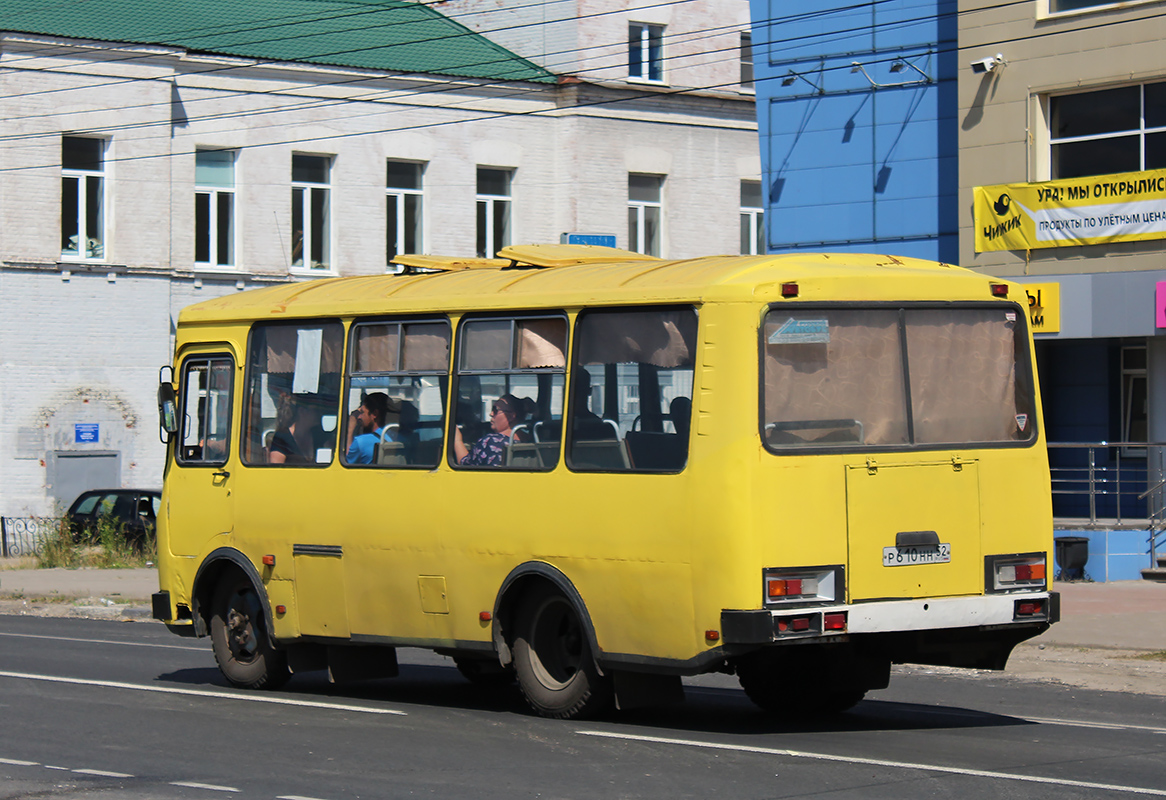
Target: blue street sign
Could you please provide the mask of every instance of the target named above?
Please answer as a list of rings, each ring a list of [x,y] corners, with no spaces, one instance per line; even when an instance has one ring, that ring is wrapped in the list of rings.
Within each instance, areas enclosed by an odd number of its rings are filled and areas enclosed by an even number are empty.
[[[610,247],[615,248],[617,244],[616,234],[597,234],[579,233],[575,233],[567,233],[561,234],[560,240],[560,244],[586,245]]]
[[[77,423],[74,425],[75,433],[75,443],[95,443],[99,441],[99,423]]]

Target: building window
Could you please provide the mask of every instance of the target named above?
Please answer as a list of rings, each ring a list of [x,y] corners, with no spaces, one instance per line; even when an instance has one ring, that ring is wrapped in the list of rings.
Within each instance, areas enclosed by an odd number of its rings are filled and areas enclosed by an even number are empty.
[[[629,25],[629,77],[636,79],[657,82],[663,82],[663,63],[662,42],[664,26],[633,23]]]
[[[228,150],[196,150],[195,159],[195,262],[200,265],[213,266],[232,266],[236,263],[234,257],[235,173],[235,152]]]
[[[324,271],[330,269],[330,157],[292,154],[292,257],[291,262],[293,267]]]
[[[99,260],[105,258],[105,195],[104,162],[105,141],[100,138],[62,137],[61,256],[67,259]]]
[[[766,254],[766,247],[764,229],[764,209],[762,204],[761,183],[756,181],[740,181],[740,254],[745,255]]]
[[[1087,176],[1166,168],[1166,82],[1050,97],[1051,179],[1069,179]]]
[[[740,48],[739,52],[740,60],[740,84],[742,89],[752,91],[754,87],[753,60],[752,49],[752,40],[751,33],[741,33],[740,38]]]
[[[1142,345],[1121,347],[1122,391],[1122,438],[1125,443],[1136,444],[1148,442],[1148,415],[1147,348]],[[1121,453],[1126,456],[1145,456],[1146,452],[1144,447],[1125,447]]]
[[[511,185],[513,173],[509,170],[477,168],[477,257],[482,258],[492,258],[498,250],[511,244]]]
[[[628,227],[629,250],[655,256],[661,256],[662,189],[664,180],[664,176],[629,174]]]
[[[418,253],[423,250],[422,223],[423,192],[422,182],[423,164],[389,160],[387,164],[386,193],[387,200],[386,265],[396,256],[405,253]]]

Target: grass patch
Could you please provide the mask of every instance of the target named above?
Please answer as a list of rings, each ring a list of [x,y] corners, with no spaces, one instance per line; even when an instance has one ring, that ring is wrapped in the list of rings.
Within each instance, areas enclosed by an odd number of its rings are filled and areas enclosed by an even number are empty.
[[[1137,660],[1160,661],[1166,662],[1166,650],[1158,651],[1144,653],[1131,657]]]
[[[94,530],[78,533],[63,518],[50,527],[51,532],[44,538],[40,551],[37,555],[37,567],[42,568],[138,568],[156,562],[156,541],[152,533],[140,542],[130,542],[124,523],[109,515],[100,517]]]

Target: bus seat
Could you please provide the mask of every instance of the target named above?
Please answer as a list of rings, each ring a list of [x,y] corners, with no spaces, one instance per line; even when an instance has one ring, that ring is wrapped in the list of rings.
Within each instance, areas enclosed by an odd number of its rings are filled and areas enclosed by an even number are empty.
[[[543,465],[538,443],[530,442],[512,442],[506,446],[504,462],[506,466],[524,469],[542,469]]]
[[[680,470],[686,463],[687,437],[672,433],[633,431],[627,434],[626,439],[632,463],[639,469]]]
[[[585,440],[583,441],[574,441],[571,446],[571,464],[576,467],[605,470],[628,470],[631,465],[623,440]]]
[[[405,452],[405,444],[401,442],[383,441],[378,445],[377,452],[377,464],[392,466],[403,466],[408,464]]]

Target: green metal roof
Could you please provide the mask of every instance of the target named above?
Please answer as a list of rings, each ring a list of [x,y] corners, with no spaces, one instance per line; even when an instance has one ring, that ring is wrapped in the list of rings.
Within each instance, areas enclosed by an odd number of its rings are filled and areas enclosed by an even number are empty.
[[[510,81],[554,82],[554,75],[422,4],[400,0],[3,0],[0,4],[0,30],[124,43],[164,45],[193,51],[258,59]]]

